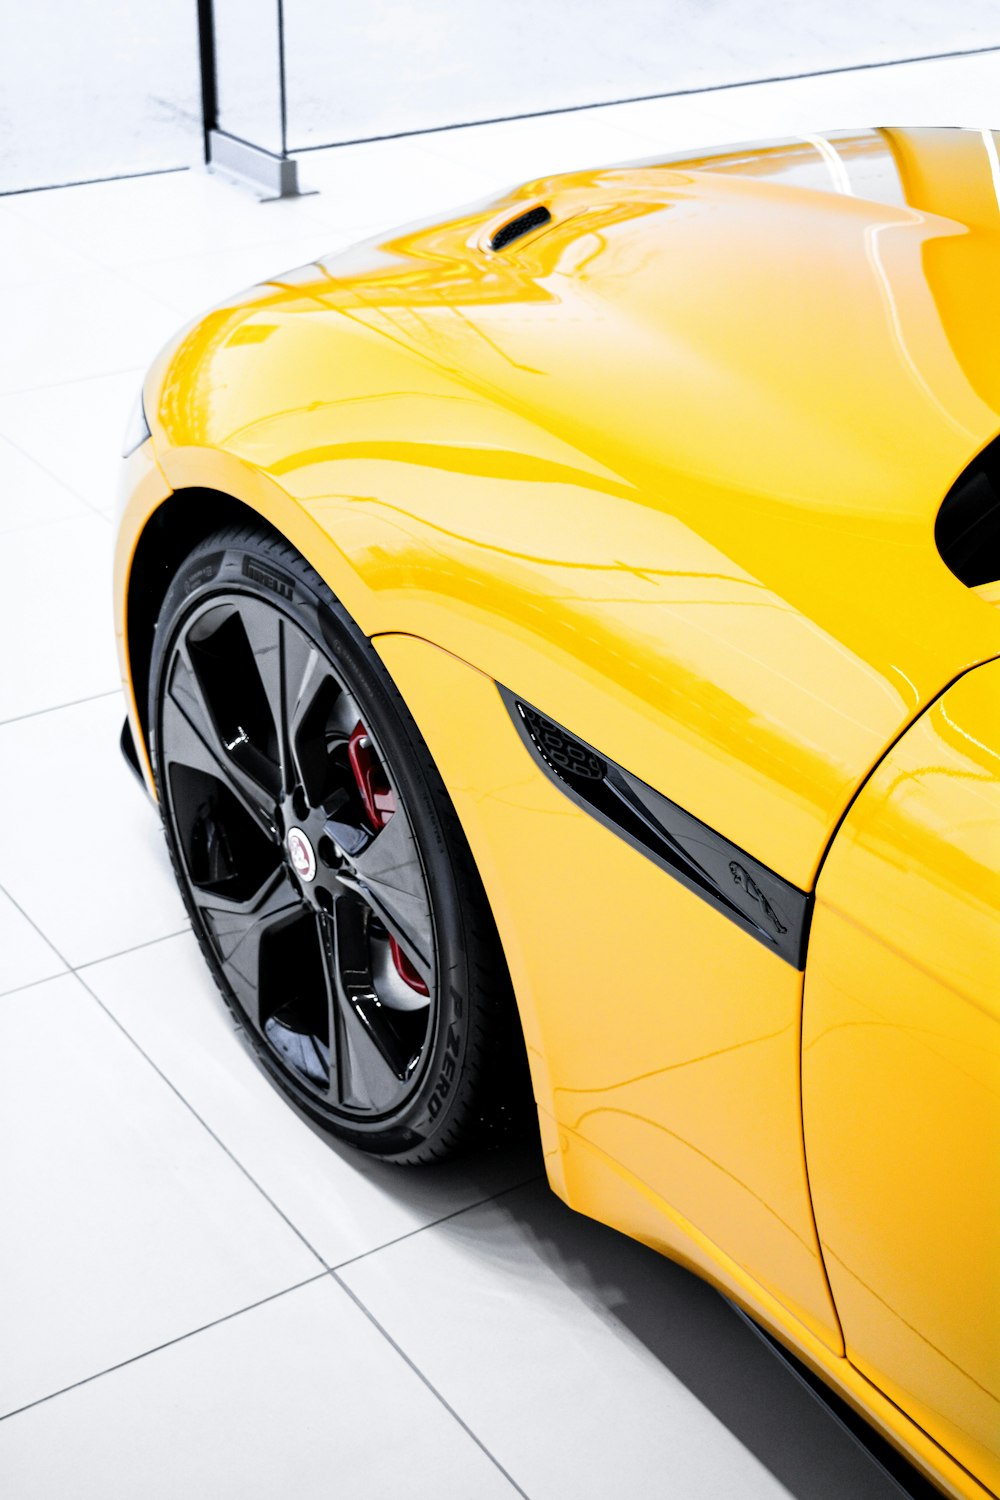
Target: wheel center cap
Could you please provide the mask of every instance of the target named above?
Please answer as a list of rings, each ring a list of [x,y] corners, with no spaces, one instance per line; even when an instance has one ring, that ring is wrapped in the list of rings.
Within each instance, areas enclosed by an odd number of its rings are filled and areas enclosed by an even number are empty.
[[[302,881],[310,882],[315,878],[317,866],[315,853],[308,837],[300,828],[293,826],[288,831],[286,838],[286,845],[290,861],[295,872]]]

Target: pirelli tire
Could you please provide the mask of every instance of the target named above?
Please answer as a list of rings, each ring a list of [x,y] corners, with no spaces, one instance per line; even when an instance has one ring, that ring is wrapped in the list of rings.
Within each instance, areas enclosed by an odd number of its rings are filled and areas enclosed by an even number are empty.
[[[167,843],[183,899],[209,968],[260,1067],[291,1103],[331,1135],[375,1156],[400,1163],[432,1162],[524,1130],[531,1116],[523,1045],[504,957],[482,885],[448,793],[412,718],[378,656],[321,578],[282,537],[255,525],[221,529],[192,550],[169,586],[159,618],[150,669],[150,749]]]

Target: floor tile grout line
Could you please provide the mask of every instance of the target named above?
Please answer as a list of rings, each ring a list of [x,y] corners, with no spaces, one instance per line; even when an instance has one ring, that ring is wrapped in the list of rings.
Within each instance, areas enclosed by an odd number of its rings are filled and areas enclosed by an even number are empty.
[[[106,262],[99,262],[103,269],[117,275],[131,288],[156,301],[159,306],[169,312],[173,318],[181,320],[179,326],[206,313],[214,305],[210,300],[207,306],[199,301],[181,307],[174,304],[169,299],[150,289],[148,285],[137,279],[135,272],[146,267],[151,263],[144,259],[137,262],[131,262],[110,267]],[[247,245],[243,243],[227,247],[230,255],[246,249],[256,249],[255,244]],[[323,231],[321,223],[317,229],[317,236]],[[206,252],[194,252],[194,259]],[[145,381],[145,372],[141,378]],[[158,261],[151,264],[162,264]]]
[[[0,999],[57,979],[73,976],[78,977],[91,996],[205,1128],[241,1169],[245,1175],[294,1230],[326,1269],[332,1273],[349,1267],[418,1235],[495,1201],[544,1178],[544,1173],[535,1173],[507,1187],[454,1209],[413,1229],[342,1261],[331,1263],[322,1256],[275,1203],[243,1164],[207,1124],[180,1091],[101,1000],[81,976],[82,971],[190,933],[189,926],[74,967],[67,964],[58,951],[37,925],[31,922],[66,968],[56,973],[0,993]],[[31,921],[1,884],[0,892],[8,897],[27,920]]]
[[[52,981],[66,977],[74,971],[66,969],[61,969],[37,979],[17,985],[5,990],[0,991],[0,1001],[4,1000],[10,996],[20,994],[27,990]]]
[[[107,1017],[121,1032],[245,1177],[320,1263],[323,1269],[314,1276],[250,1306],[258,1306],[297,1288],[328,1277],[340,1287],[407,1365],[510,1484],[522,1500],[531,1499],[477,1435],[382,1325],[357,1295],[338,1274],[339,1268],[330,1265],[212,1129],[204,1119],[108,1008],[79,974],[74,975]],[[246,1307],[195,1330],[95,1374],[3,1415],[1,1421],[52,1399],[115,1370],[123,1367],[206,1329],[215,1326],[251,1309]],[[408,1234],[365,1253],[370,1254],[436,1226],[528,1184],[539,1178],[530,1178],[498,1193],[447,1215]],[[340,1264],[345,1267],[366,1257],[360,1256]],[[49,939],[44,939],[64,963],[61,955]]]
[[[185,935],[191,931],[189,925],[165,934],[132,945],[124,950],[120,950],[74,965],[69,962],[42,928],[16,899],[5,885],[0,882],[0,891],[42,939],[64,967],[54,974],[0,991],[0,998],[52,980],[78,974],[80,970],[87,969],[171,939]]]
[[[101,1008],[233,1161],[265,1199],[294,1231],[331,1275],[384,1250],[495,1201],[521,1188],[543,1179],[543,1173],[536,1173],[508,1187],[455,1209],[414,1229],[343,1261],[331,1263],[314,1247],[304,1234],[274,1201],[249,1170],[208,1124],[182,1093],[80,975],[79,969],[93,967],[122,955],[118,953],[69,970],[80,982]],[[184,930],[122,951],[127,954],[183,934],[191,929]]]
[[[33,518],[9,524],[0,522],[0,538],[22,537],[26,534],[36,532],[48,526],[55,526],[64,521],[78,521],[90,519],[91,515],[104,517],[110,524],[112,518],[111,511],[99,511],[72,491],[68,491],[68,496],[78,504],[81,509],[59,515]],[[4,436],[0,432],[0,442],[7,442]]]
[[[131,257],[125,262],[110,261],[102,257],[95,246],[77,245],[74,253],[79,260],[83,260],[104,273],[119,277],[130,286],[152,300],[175,317],[186,319],[192,317],[192,309],[181,310],[137,278],[134,273],[142,267],[150,264],[148,257]],[[279,238],[285,238],[285,234],[266,241],[258,241],[256,235],[249,243],[242,240],[230,249],[254,249],[260,246],[265,249],[268,243],[276,243]],[[30,223],[35,232],[50,240],[57,247],[61,242],[44,224]],[[306,222],[314,228],[317,235],[324,231],[325,225],[322,215],[310,216]],[[77,377],[81,382],[104,377],[98,376]],[[188,253],[195,258],[206,252],[199,250]],[[77,383],[77,379],[54,383],[58,385]],[[28,391],[51,388],[46,385],[41,387],[23,388]],[[143,380],[145,372],[144,368],[136,370],[139,378]],[[180,259],[185,257],[159,257],[160,260]],[[194,176],[203,176],[194,168]],[[0,393],[0,400],[3,394],[15,394],[15,392]],[[127,372],[123,371],[107,373],[111,374]],[[216,252],[222,256],[224,250]],[[204,307],[195,311],[205,311]],[[167,175],[162,173],[149,175]]]
[[[537,1173],[525,1179],[468,1204],[464,1205],[392,1239],[330,1266],[331,1273],[338,1273],[428,1231],[439,1227],[465,1214],[497,1201],[511,1193],[544,1179],[544,1173]]]
[[[101,515],[103,519],[110,520],[106,513],[99,510],[87,497],[58,475],[14,438],[0,428],[0,437],[25,459],[87,508],[93,514]],[[50,522],[40,521],[37,525],[56,524],[62,519],[71,520],[80,518],[70,516]]]
[[[530,1500],[529,1496],[487,1446],[358,1296],[339,1276],[335,1268],[327,1267],[314,1275],[268,1295],[102,1369],[0,1415],[0,1423],[15,1417],[205,1333],[311,1285],[327,1280],[337,1285],[404,1363],[507,1481],[522,1500]]]
[[[59,960],[65,971],[72,972],[72,967],[61,952],[39,925],[16,899],[6,886],[0,883],[0,891],[38,934]],[[62,977],[58,975],[52,977]]]
[[[180,937],[193,935],[191,927],[188,923],[182,928],[133,944],[122,950],[118,950],[83,962],[71,967],[70,973],[77,974],[84,970],[89,969],[170,940]]]
[[[139,289],[162,309],[176,315],[176,309],[147,287],[142,289],[126,272],[126,267],[103,259],[93,246],[77,243],[74,249],[74,256],[78,262],[88,263],[93,268],[111,276],[122,276],[132,286]],[[38,225],[31,220],[22,218],[22,223],[28,223],[34,231],[57,246],[61,243],[58,236],[51,233],[44,224]],[[82,380],[101,378],[100,376],[84,376]],[[68,186],[86,186],[92,184],[69,184]],[[77,382],[71,381],[57,384],[71,384]],[[163,173],[148,175],[168,175]],[[17,208],[12,209],[17,215]]]
[[[103,964],[190,933],[190,926],[131,945],[126,949],[118,950],[84,962],[73,967],[67,967],[33,980],[0,991],[0,999],[57,979],[79,974],[83,970]],[[4,895],[9,895],[1,886]]]
[[[114,954],[73,967],[4,886],[0,883],[0,890],[36,931],[64,966],[62,972],[0,994],[0,999],[25,989],[71,975],[76,978],[110,1021],[115,1025],[261,1195],[331,1275],[381,1251],[483,1206],[543,1178],[542,1173],[536,1174],[466,1205],[346,1260],[332,1264],[326,1260],[270,1196],[248,1169],[221,1139],[178,1088],[100,998],[82,975],[80,971],[185,934],[188,928],[150,940]]]
[[[345,1293],[396,1353],[451,1416],[509,1483],[522,1500],[530,1500],[529,1496],[466,1421],[462,1417],[362,1300],[340,1276],[336,1270],[331,1269],[329,1273],[331,1278]]]
[[[31,465],[44,474],[68,494],[89,510],[104,515],[84,495],[52,470],[20,442],[0,427],[0,438]],[[66,517],[58,517],[51,521],[42,520],[32,523],[37,526],[56,523],[61,520],[73,520],[79,517],[70,516]]]
[[[325,1272],[330,1270],[328,1263],[256,1180],[245,1166],[211,1128],[194,1107],[104,1003],[83,976],[72,968],[63,954],[4,886],[0,883],[0,890],[36,931],[82,987],[91,997],[110,1023],[114,1025],[147,1063],[238,1169],[321,1265]]]
[[[121,686],[117,686],[76,700],[71,700],[0,720],[0,730],[11,724],[20,723],[24,721],[73,707],[120,695],[122,691]],[[81,519],[71,517],[67,520]]]
[[[299,1228],[280,1207],[230,1148],[212,1128],[193,1105],[101,999],[82,974],[76,972],[74,977],[84,987],[107,1018],[124,1036],[176,1097],[198,1122],[221,1150],[327,1272],[331,1269],[328,1263]]]
[[[131,181],[143,178],[175,174],[192,170],[195,164],[190,163],[177,166],[146,169],[134,172],[112,174],[107,176],[20,188],[8,189],[0,193],[0,201],[13,198],[20,198],[29,194],[53,191],[61,191],[71,188],[93,186],[122,181]]]
[[[143,379],[144,367],[131,363],[125,366],[100,371],[87,375],[73,376],[65,379],[24,386],[16,386],[0,390],[0,406],[8,398],[60,389],[67,386],[89,384],[98,380],[115,378],[120,375],[135,374],[138,379]],[[89,258],[96,265],[109,269],[103,263]],[[0,428],[0,434],[6,435]]]
[[[198,258],[208,253],[223,257],[227,252],[227,248],[206,251],[202,249],[190,250],[179,256],[160,256],[150,262],[148,255],[129,256],[126,261],[112,261],[102,257],[93,246],[80,245],[73,251],[77,260],[84,260],[103,272],[122,277],[128,284],[159,303],[161,307],[182,318],[189,318],[192,314],[191,307],[181,310],[149,288],[148,284],[136,279],[136,272],[145,267]],[[298,221],[293,232],[286,223],[281,233],[269,234],[263,241],[255,234],[249,239],[240,238],[238,242],[228,248],[228,253],[243,250],[265,249],[303,232]],[[315,210],[306,223],[308,232],[318,234],[329,231],[324,216]],[[129,372],[122,370],[104,375],[76,377],[68,381],[54,382],[55,385],[75,384]],[[34,232],[46,238],[57,248],[62,242],[44,226],[31,222]],[[131,366],[142,379],[145,369]],[[46,386],[22,388],[27,391],[51,388]],[[12,390],[3,394],[18,394]]]
[[[327,1279],[328,1271],[320,1271],[314,1275],[242,1307],[140,1352],[14,1409],[0,1415],[0,1423],[21,1414],[156,1354],[312,1284]]]
[[[675,99],[697,99],[704,95],[758,87],[774,87],[783,84],[885,69],[901,68],[924,63],[956,61],[1000,52],[1000,44],[990,44],[978,47],[866,62],[711,84],[703,84],[651,94],[634,95],[474,120],[467,120],[377,135],[291,148],[291,155],[302,158],[311,153],[398,140],[410,140],[424,136],[559,116]]]
[[[74,971],[71,971],[108,1019],[124,1036],[177,1098],[182,1103],[244,1176],[286,1224],[316,1259],[323,1269],[315,1276],[262,1300],[262,1302],[270,1301],[286,1292],[322,1279],[327,1276],[338,1285],[363,1314],[382,1335],[403,1361],[413,1372],[504,1477],[518,1495],[522,1496],[522,1500],[531,1500],[526,1492],[521,1488],[473,1430],[456,1411],[365,1305],[338,1273],[338,1269],[330,1265],[319,1253],[306,1237],[268,1194],[244,1165],[212,1129],[198,1112],[109,1009],[82,976]],[[61,1390],[50,1394],[0,1417],[0,1421],[24,1411],[77,1387],[98,1378],[102,1375],[122,1367],[183,1339],[203,1330],[199,1328],[144,1353],[88,1377],[83,1380]],[[456,1217],[460,1214],[471,1210],[526,1185],[523,1181],[500,1193],[445,1216],[431,1224],[422,1226],[414,1234]],[[66,960],[55,946],[1,885],[0,888],[31,924],[61,961],[65,964]],[[236,1312],[208,1324],[204,1328],[212,1327],[240,1314]],[[403,1239],[413,1237],[408,1235],[399,1238]],[[377,1248],[388,1248],[388,1244]],[[240,1309],[240,1313],[251,1309]],[[345,1266],[354,1262],[344,1262]],[[364,1258],[355,1257],[354,1261]],[[533,1178],[527,1181],[538,1180]],[[252,1306],[262,1305],[258,1303]]]

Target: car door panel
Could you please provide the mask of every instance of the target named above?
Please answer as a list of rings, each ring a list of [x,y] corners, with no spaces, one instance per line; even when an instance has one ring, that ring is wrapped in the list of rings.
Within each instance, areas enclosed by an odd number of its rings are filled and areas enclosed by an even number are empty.
[[[809,1178],[824,1257],[850,1360],[932,1436],[993,1489],[1000,1488],[1000,910],[1000,660],[967,673],[947,691],[889,753],[855,801],[820,875],[807,964],[804,1007],[803,1098]]]

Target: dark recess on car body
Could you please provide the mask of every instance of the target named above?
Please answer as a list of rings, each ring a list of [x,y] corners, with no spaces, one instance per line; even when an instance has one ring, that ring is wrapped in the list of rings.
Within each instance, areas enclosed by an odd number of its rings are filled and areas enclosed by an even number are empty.
[[[1000,437],[979,454],[951,488],[940,508],[935,527],[935,540],[942,559],[953,573],[970,588],[1000,580]]]
[[[799,889],[632,774],[601,755],[498,683],[503,701],[526,747],[546,774],[566,796],[730,920],[797,969],[804,969],[812,895]]]
[[[550,222],[552,213],[543,205],[537,205],[505,223],[490,238],[489,247],[492,251],[497,252],[534,229]]]

